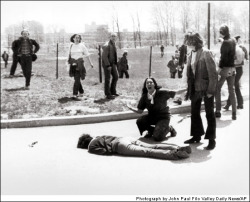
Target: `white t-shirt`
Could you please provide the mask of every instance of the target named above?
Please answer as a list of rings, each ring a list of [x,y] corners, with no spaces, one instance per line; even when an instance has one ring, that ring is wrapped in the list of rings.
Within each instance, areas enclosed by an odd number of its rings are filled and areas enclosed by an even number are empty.
[[[192,56],[191,61],[191,67],[193,71],[193,72],[195,76],[195,71],[194,62],[195,64],[196,56],[197,52],[192,51],[192,53],[191,58]]]
[[[85,56],[85,57],[90,55],[86,47],[83,43],[78,43],[80,44],[73,44],[71,48],[71,58],[73,58],[77,60],[77,59],[82,58]]]

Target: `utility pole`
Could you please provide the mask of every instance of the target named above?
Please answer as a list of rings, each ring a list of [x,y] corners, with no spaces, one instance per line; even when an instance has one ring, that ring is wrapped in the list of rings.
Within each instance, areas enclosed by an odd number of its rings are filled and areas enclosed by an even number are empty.
[[[208,32],[207,41],[208,45],[208,49],[210,49],[210,3],[208,3],[208,22],[207,26]]]

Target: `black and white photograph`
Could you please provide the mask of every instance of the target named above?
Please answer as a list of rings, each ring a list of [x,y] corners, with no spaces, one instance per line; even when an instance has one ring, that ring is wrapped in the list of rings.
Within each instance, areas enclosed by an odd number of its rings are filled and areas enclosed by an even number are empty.
[[[249,35],[249,1],[12,1],[2,0],[1,5],[1,201],[249,201]]]

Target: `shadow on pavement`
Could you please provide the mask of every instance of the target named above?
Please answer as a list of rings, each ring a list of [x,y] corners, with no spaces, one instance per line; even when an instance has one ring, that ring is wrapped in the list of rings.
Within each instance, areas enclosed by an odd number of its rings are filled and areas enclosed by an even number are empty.
[[[109,102],[111,100],[106,98],[100,98],[102,99],[94,100],[94,103],[100,104],[104,104],[105,102]]]
[[[232,122],[232,120],[224,120],[216,119],[216,127],[219,128],[223,128],[229,126]]]
[[[26,90],[28,90],[23,87],[19,87],[19,88],[5,89],[4,90],[8,92],[12,92],[17,91]]]
[[[58,102],[63,103],[65,103],[75,101],[80,101],[82,100],[78,98],[68,97],[62,97],[64,98],[60,98],[59,97]]]

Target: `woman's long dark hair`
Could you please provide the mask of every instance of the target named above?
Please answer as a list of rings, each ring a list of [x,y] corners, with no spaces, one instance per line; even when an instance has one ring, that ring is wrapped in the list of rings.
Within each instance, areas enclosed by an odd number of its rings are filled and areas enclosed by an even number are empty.
[[[81,42],[81,40],[82,40],[80,35],[78,34],[75,34],[71,36],[70,39],[71,42],[74,43],[74,39],[76,35],[78,35],[80,38],[79,42]]]
[[[161,86],[158,86],[158,85],[155,79],[151,77],[147,78],[146,78],[144,82],[142,90],[142,94],[147,94],[148,92],[147,88],[146,87],[146,83],[148,79],[151,79],[154,83],[156,91],[157,90],[161,88]]]
[[[193,33],[189,32],[191,33],[186,34],[184,40],[184,44],[188,46],[195,46],[195,50],[197,51],[199,49],[203,47],[203,40],[199,33]]]

